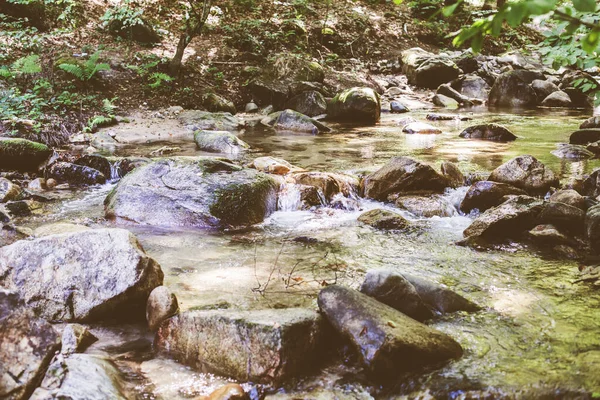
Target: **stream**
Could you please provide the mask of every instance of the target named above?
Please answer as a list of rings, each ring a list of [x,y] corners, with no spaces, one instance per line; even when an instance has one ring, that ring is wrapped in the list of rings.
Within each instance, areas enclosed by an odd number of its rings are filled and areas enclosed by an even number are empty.
[[[135,233],[149,255],[157,260],[165,273],[165,285],[177,295],[182,311],[193,309],[232,308],[248,309],[298,307],[316,308],[316,294],[324,284],[338,283],[357,288],[368,269],[385,267],[424,277],[444,285],[484,307],[481,312],[448,314],[429,324],[455,338],[465,349],[464,357],[441,368],[416,375],[399,375],[397,381],[375,387],[342,359],[328,364],[318,375],[302,379],[275,390],[282,393],[299,393],[295,398],[316,398],[320,390],[344,394],[350,398],[412,398],[443,393],[446,398],[463,398],[470,389],[479,394],[465,398],[494,398],[529,393],[534,398],[558,398],[572,392],[600,393],[600,291],[581,283],[573,284],[579,274],[577,262],[553,260],[539,251],[514,243],[497,250],[481,251],[455,245],[475,216],[458,214],[451,217],[418,218],[403,210],[398,211],[417,226],[407,233],[378,231],[355,221],[366,210],[391,206],[357,197],[341,199],[347,209],[320,208],[312,211],[297,211],[298,195],[291,187],[280,196],[279,210],[261,224],[243,231],[177,231],[135,226],[123,226]],[[586,117],[578,112],[555,112],[545,114],[539,110],[524,114],[465,113],[474,120],[430,122],[444,131],[442,135],[405,135],[397,124],[405,115],[384,114],[379,124],[368,128],[332,124],[334,133],[319,136],[275,133],[259,127],[247,130],[242,138],[254,149],[240,161],[266,155],[281,158],[307,170],[339,172],[361,175],[376,170],[394,156],[407,155],[439,167],[442,161],[454,161],[464,174],[488,172],[517,155],[530,154],[554,170],[562,181],[588,173],[600,166],[600,160],[571,162],[551,154]],[[196,372],[173,361],[152,355],[151,336],[144,327],[132,324],[115,327],[93,327],[92,332],[102,339],[86,352],[111,355],[126,377],[132,397],[152,399],[189,399],[208,394],[228,379]],[[66,199],[52,204],[43,214],[28,219],[25,225],[31,227],[61,221],[100,226],[113,226],[103,219],[103,201],[115,183],[65,195]],[[461,130],[472,123],[502,123],[520,138],[512,143],[498,143],[457,138]],[[103,155],[144,156],[164,145],[182,147],[181,155],[207,155],[196,150],[193,141],[176,141],[124,146]],[[467,187],[448,191],[445,195],[457,206],[465,195]],[[243,383],[256,399],[262,389]],[[409,114],[417,120],[425,120],[425,111]]]

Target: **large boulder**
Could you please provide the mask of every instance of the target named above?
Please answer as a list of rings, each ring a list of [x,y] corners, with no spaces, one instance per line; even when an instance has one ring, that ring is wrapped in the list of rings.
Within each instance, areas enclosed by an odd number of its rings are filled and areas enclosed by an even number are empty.
[[[559,90],[550,94],[541,101],[540,105],[544,107],[560,107],[566,108],[574,106],[571,99],[567,93]]]
[[[210,131],[202,130],[194,132],[194,140],[199,150],[210,152],[222,153],[232,155],[237,155],[251,147],[248,144],[240,139],[235,135],[227,131]]]
[[[43,144],[30,141],[25,139],[15,138],[0,138],[0,170],[15,170],[27,172],[34,172],[52,155],[52,150]]]
[[[528,155],[516,157],[501,165],[492,172],[489,178],[490,181],[505,183],[522,189],[531,194],[544,194],[552,187],[558,187],[559,181],[553,172],[542,163],[532,156]]]
[[[287,85],[276,80],[259,78],[252,81],[247,85],[247,89],[255,102],[260,106],[265,106],[272,105],[275,109],[279,110],[283,109],[285,103],[288,97],[288,87]]]
[[[566,204],[580,209],[585,211],[587,209],[585,197],[581,196],[578,192],[572,189],[563,189],[565,190],[560,190],[552,194],[549,199],[549,202],[557,202]]]
[[[190,131],[205,130],[230,131],[236,131],[243,127],[243,126],[239,119],[228,112],[217,112],[213,113],[205,111],[193,110],[187,110],[182,112],[178,115],[178,119],[182,125]]]
[[[291,109],[307,116],[313,117],[327,113],[327,103],[323,95],[317,91],[313,90],[308,91],[304,91],[289,99],[286,104],[286,108]]]
[[[112,165],[108,159],[102,156],[98,155],[84,155],[76,160],[74,163],[75,164],[91,168],[100,172],[104,175],[106,179],[116,178],[112,176],[113,169]]]
[[[276,130],[281,131],[287,131],[308,133],[315,134],[327,132],[331,132],[331,129],[322,123],[299,112],[289,109],[284,110],[284,111],[273,113],[264,118],[261,123],[265,125],[270,126]]]
[[[580,192],[583,195],[592,197],[596,197],[600,196],[600,168],[593,171],[589,176],[587,176],[583,182],[582,188]]]
[[[447,179],[434,170],[431,166],[427,165],[408,157],[394,157],[387,164],[377,171],[365,177],[362,183],[362,187],[366,197],[382,201],[386,201],[390,195],[396,194],[426,191],[430,192],[441,193],[449,184]]]
[[[491,123],[489,124],[481,124],[468,127],[459,134],[459,137],[494,141],[503,142],[513,141],[517,139],[515,135],[505,127],[498,124]]]
[[[526,70],[513,70],[502,74],[496,80],[490,91],[488,104],[491,106],[513,108],[528,108],[535,107],[538,102],[537,94],[530,84],[537,79],[543,80],[544,76],[540,73]]]
[[[112,34],[127,39],[146,44],[152,44],[160,42],[161,38],[160,36],[149,22],[138,16],[132,17],[127,19],[128,23],[125,24],[123,20],[125,18],[115,16],[107,25],[107,29]]]
[[[237,111],[235,106],[233,102],[217,94],[213,93],[209,93],[202,96],[203,105],[209,112],[226,112],[235,115]]]
[[[318,297],[319,308],[325,317],[339,334],[350,342],[358,354],[361,362],[366,369],[379,379],[396,374],[398,370],[413,370],[420,367],[436,364],[461,357],[463,351],[460,345],[449,336],[433,329],[376,300],[357,291],[336,285],[332,285],[322,290]]]
[[[417,216],[428,218],[436,216],[439,217],[450,217],[456,215],[457,211],[451,201],[441,196],[436,195],[432,196],[400,196],[395,202],[396,206],[406,210]]]
[[[566,204],[558,202],[549,202],[544,207],[538,218],[542,224],[550,224],[556,226],[557,228],[576,233],[583,231],[584,221],[586,213],[582,209]]]
[[[465,97],[483,100],[487,100],[490,89],[490,87],[485,80],[477,75],[471,74],[467,74],[451,82],[451,86]]]
[[[123,400],[127,398],[121,386],[119,372],[111,362],[98,356],[83,354],[72,354],[67,357],[60,355],[53,360],[40,386],[32,395],[31,400],[55,400],[70,399],[103,400],[108,399]]]
[[[328,119],[355,122],[375,123],[380,120],[381,106],[381,102],[378,94],[372,89],[364,87],[356,87],[345,90],[334,97],[329,104],[327,109]]]
[[[15,400],[28,399],[39,384],[55,353],[59,350],[61,342],[60,337],[51,324],[42,319],[35,316],[33,311],[21,307],[13,310],[7,315],[0,315],[0,398],[8,400]],[[0,288],[0,309],[4,308],[3,303],[3,292]]]
[[[582,123],[581,123],[579,128],[581,129],[600,128],[600,116],[594,116],[587,119]]]
[[[163,274],[157,262],[146,255],[135,236],[126,230],[118,229],[90,230],[78,232],[70,232],[42,237],[32,240],[22,240],[0,249],[0,286],[12,288],[18,291],[23,301],[39,315],[51,321],[89,321],[112,320],[118,318],[143,318],[147,299],[152,289],[162,284]]]
[[[481,237],[488,240],[501,240],[507,238],[514,237],[525,231],[529,230],[538,224],[538,217],[544,206],[543,201],[532,197],[522,195],[513,197],[500,205],[487,210],[472,222],[463,232],[464,236],[474,238]]]
[[[72,185],[86,185],[105,184],[107,179],[104,174],[97,170],[86,166],[74,164],[66,162],[59,162],[52,164],[48,171],[48,176],[53,178],[57,181],[71,184]]]
[[[444,83],[450,82],[458,77],[461,71],[455,63],[448,57],[441,55],[437,55],[427,52],[420,48],[412,48],[401,52],[402,71],[407,77],[409,83],[418,87],[433,89]]]
[[[531,86],[536,94],[538,99],[545,99],[551,94],[560,90],[557,85],[547,80],[541,80],[537,79],[532,81]]]
[[[199,228],[216,227],[247,226],[262,222],[276,207],[277,183],[272,177],[252,169],[246,169],[222,160],[209,158],[163,159],[138,168],[124,177],[105,200],[106,216],[111,219],[140,224],[167,227],[192,227]]]
[[[263,383],[278,383],[308,372],[319,364],[323,348],[323,320],[315,311],[293,308],[289,309],[243,311],[227,310],[193,311],[184,312],[164,322],[158,330],[154,344],[160,352],[167,354],[190,366],[227,376],[243,381],[251,381]]]
[[[376,299],[381,302],[418,321],[423,321],[432,318],[433,314],[421,298],[412,284],[402,275],[392,270],[386,269],[377,269],[373,270],[369,270],[361,286],[360,291],[365,294]]]
[[[476,208],[481,212],[501,204],[504,196],[515,195],[526,195],[525,191],[510,185],[502,183],[487,181],[477,181],[468,190],[460,205],[460,210],[465,213],[468,213]]]
[[[362,223],[373,227],[377,229],[388,230],[400,230],[405,229],[411,226],[410,222],[408,221],[398,213],[382,209],[374,209],[363,213],[358,217],[358,221]]]
[[[572,144],[582,145],[586,145],[590,143],[596,142],[600,140],[600,129],[591,128],[587,129],[581,129],[574,132],[570,136],[569,143]]]
[[[591,249],[594,254],[600,254],[600,204],[590,207],[587,211],[585,218],[585,235]]]

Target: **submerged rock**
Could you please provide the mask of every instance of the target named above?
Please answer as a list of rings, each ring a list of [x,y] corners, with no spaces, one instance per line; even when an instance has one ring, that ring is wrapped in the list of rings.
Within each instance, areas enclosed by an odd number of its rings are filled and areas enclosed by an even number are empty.
[[[502,142],[514,141],[518,138],[505,127],[497,124],[489,123],[491,124],[483,124],[471,126],[463,130],[458,136],[462,138],[467,138],[478,139]]]
[[[442,314],[451,313],[459,311],[475,312],[481,309],[478,305],[451,290],[440,285],[422,278],[408,274],[403,274],[403,277],[411,283],[424,303],[434,310]]]
[[[162,284],[163,274],[158,264],[151,258],[147,256],[133,234],[123,229],[99,229],[46,236],[32,240],[23,240],[0,249],[0,285],[13,288],[18,291],[26,305],[48,320],[55,321],[105,321],[123,317],[131,319],[143,318],[146,301],[152,289]]]
[[[316,312],[308,309],[287,309],[244,311],[227,310],[191,311],[182,313],[164,322],[157,333],[155,343],[160,352],[167,354],[192,367],[232,377],[241,381],[249,381],[276,384],[312,371],[321,362],[323,347],[323,321]]]
[[[138,168],[123,178],[105,200],[106,216],[111,219],[147,225],[170,227],[193,227],[197,228],[243,226],[247,226],[261,222],[275,210],[278,184],[271,176],[260,173],[253,169],[246,169],[222,160],[207,158],[196,158],[192,159],[163,159]]]
[[[381,110],[381,104],[379,96],[373,89],[362,87],[356,87],[345,90],[334,97],[328,106],[327,113],[329,119],[356,122],[374,123],[379,122]]]
[[[415,160],[408,157],[394,157],[382,168],[364,178],[362,185],[366,197],[382,201],[386,201],[390,195],[397,194],[408,194],[411,192],[428,191],[436,193],[441,193],[449,184],[446,178],[441,175],[430,166]]]
[[[199,150],[210,152],[224,153],[227,154],[236,155],[250,148],[250,146],[233,134],[227,131],[210,131],[203,130],[194,132],[194,140]]]
[[[423,196],[399,196],[395,203],[397,207],[405,209],[415,215],[427,218],[430,218],[435,216],[442,217],[450,217],[456,215],[457,211],[452,203],[444,197],[438,196],[425,197]]]
[[[462,347],[449,336],[426,326],[382,303],[357,291],[336,285],[332,285],[322,290],[318,297],[319,308],[325,317],[339,334],[350,342],[357,352],[364,367],[378,379],[396,374],[398,370],[413,370],[420,367],[438,364],[462,356]]]
[[[552,187],[558,187],[559,181],[553,172],[542,163],[535,158],[529,155],[524,155],[512,159],[494,170],[491,174],[488,180],[497,182],[504,183],[520,188],[531,194],[544,194]]]
[[[53,164],[48,171],[48,175],[60,182],[65,182],[74,185],[86,185],[105,184],[107,179],[104,174],[97,170],[86,166],[74,164],[66,162],[58,162]]]
[[[360,289],[361,292],[393,308],[418,321],[423,321],[432,318],[433,314],[423,301],[412,284],[402,275],[392,270],[386,269],[376,269],[374,270],[369,270],[365,277]]]
[[[463,233],[465,237],[482,237],[489,240],[500,240],[518,235],[525,231],[529,230],[538,224],[538,217],[544,206],[543,201],[532,197],[520,195],[510,199],[498,206],[488,209],[472,222],[471,224]]]
[[[57,356],[50,366],[39,388],[33,394],[30,400],[54,400],[71,399],[104,400],[108,399],[125,400],[119,379],[120,375],[116,368],[108,361],[97,356],[85,354],[72,354],[67,357]]]
[[[556,150],[550,152],[557,157],[570,160],[581,160],[594,158],[594,153],[588,150],[584,147],[579,145],[563,144]]]
[[[32,310],[20,307],[16,309],[11,309],[9,314],[0,316],[0,398],[12,400],[29,399],[31,395],[41,380],[54,355],[59,349],[61,344],[60,337],[51,325],[43,319],[37,318]],[[0,289],[0,310],[5,308],[6,296],[3,300],[3,289]]]
[[[34,172],[52,155],[52,150],[47,146],[43,144],[19,138],[0,138],[0,170],[14,170],[28,172]]]
[[[442,132],[441,130],[428,124],[420,122],[411,122],[403,127],[402,132],[409,134],[441,134]]]
[[[397,101],[391,101],[390,104],[390,112],[393,113],[403,113],[410,112],[409,108],[402,104],[401,102]]]
[[[148,322],[149,329],[152,331],[156,331],[161,323],[165,320],[175,315],[179,312],[179,305],[176,297],[166,286],[158,286],[151,292],[146,305],[146,318]]]
[[[233,383],[230,383],[219,388],[214,391],[208,396],[207,400],[249,400],[248,396],[241,385]]]
[[[595,129],[589,128],[591,129],[581,129],[574,132],[570,135],[569,143],[571,144],[586,145],[595,142],[600,141],[600,129]]]
[[[468,213],[474,209],[477,209],[481,212],[501,204],[505,196],[514,195],[526,195],[525,191],[510,185],[502,183],[487,181],[478,181],[470,187],[460,205],[460,210],[465,213]]]
[[[399,214],[391,211],[380,209],[375,209],[363,213],[358,217],[358,221],[378,229],[387,230],[401,230],[411,226],[410,222]]]

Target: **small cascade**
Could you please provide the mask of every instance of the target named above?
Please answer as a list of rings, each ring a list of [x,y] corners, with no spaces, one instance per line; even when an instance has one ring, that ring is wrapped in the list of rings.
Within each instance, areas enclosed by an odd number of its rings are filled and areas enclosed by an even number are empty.
[[[117,181],[122,177],[120,174],[120,168],[121,160],[110,163],[111,170],[110,168],[110,174],[109,181],[113,182]]]
[[[280,190],[278,194],[278,199],[277,210],[282,211],[296,211],[301,209],[302,205],[302,201],[300,187],[298,184],[285,183],[281,185]]]

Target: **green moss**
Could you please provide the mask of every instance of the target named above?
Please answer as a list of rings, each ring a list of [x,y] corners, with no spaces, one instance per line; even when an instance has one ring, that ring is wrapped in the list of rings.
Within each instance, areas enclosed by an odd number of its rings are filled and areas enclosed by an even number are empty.
[[[29,154],[47,153],[48,156],[51,151],[49,147],[41,143],[30,141],[25,139],[15,138],[11,138],[7,139],[0,139],[0,154],[4,156],[21,156]]]

